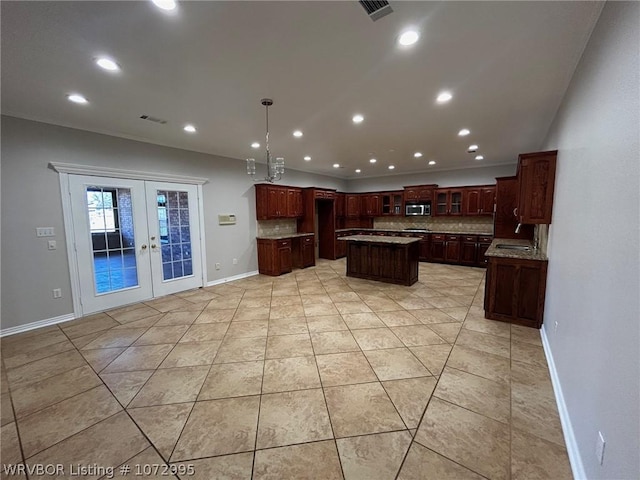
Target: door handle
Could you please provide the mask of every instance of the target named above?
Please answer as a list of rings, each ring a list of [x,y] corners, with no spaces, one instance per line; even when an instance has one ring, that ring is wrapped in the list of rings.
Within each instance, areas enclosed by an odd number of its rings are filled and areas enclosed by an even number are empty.
[[[153,241],[157,238],[154,236],[150,237],[151,240]]]
[[[142,250],[146,250],[147,249],[147,245],[145,244],[144,243],[141,247]]]
[[[151,247],[152,249],[156,249],[157,247],[157,245],[156,244],[152,244]]]

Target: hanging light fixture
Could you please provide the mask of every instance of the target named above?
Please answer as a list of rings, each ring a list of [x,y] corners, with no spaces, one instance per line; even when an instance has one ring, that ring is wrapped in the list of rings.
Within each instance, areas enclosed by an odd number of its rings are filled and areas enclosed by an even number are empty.
[[[275,161],[272,159],[269,148],[269,134],[268,111],[269,106],[273,105],[273,100],[271,99],[265,98],[261,100],[261,104],[266,107],[266,154],[267,174],[264,178],[265,181],[272,183],[281,179],[284,172],[284,157],[276,157]],[[255,182],[256,180],[255,175],[256,171],[255,162],[255,158],[249,158],[246,160],[247,164],[247,174],[251,175]]]

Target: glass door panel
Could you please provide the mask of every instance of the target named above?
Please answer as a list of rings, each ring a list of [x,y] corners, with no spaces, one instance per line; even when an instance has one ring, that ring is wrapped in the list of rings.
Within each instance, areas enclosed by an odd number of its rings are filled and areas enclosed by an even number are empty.
[[[76,247],[78,258],[78,272],[83,315],[125,304],[145,300],[152,297],[148,248],[146,243],[147,229],[145,189],[143,181],[71,175],[69,180]]]
[[[199,245],[200,241],[197,190],[196,186],[154,182],[147,182],[147,199],[149,207],[149,231],[151,247],[151,261],[155,296],[164,295],[202,286],[202,271]]]

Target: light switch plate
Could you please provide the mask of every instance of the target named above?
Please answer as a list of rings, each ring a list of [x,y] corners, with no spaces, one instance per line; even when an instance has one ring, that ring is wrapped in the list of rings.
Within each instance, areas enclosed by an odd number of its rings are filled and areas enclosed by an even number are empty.
[[[54,227],[37,227],[36,230],[37,237],[51,237],[55,236],[55,232]]]

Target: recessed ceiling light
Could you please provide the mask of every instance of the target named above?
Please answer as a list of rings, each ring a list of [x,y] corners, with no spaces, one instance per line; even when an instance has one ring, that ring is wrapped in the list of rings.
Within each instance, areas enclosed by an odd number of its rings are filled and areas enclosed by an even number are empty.
[[[451,93],[447,91],[443,91],[437,96],[436,101],[441,104],[449,101],[453,98]]]
[[[373,164],[376,163],[377,160],[374,158],[372,158],[368,161]]]
[[[398,43],[402,46],[409,46],[414,44],[419,40],[420,35],[417,31],[413,30],[409,30],[404,32],[400,35],[398,39]]]
[[[159,8],[165,10],[169,10],[167,11],[173,10],[176,8],[176,4],[175,0],[152,0],[153,3]]]
[[[304,159],[306,161],[310,161],[311,159],[311,157],[309,156],[305,156]]]
[[[188,124],[183,127],[184,131],[185,131],[189,133],[195,133],[196,131],[196,129],[193,125],[189,124]]]
[[[390,165],[389,164],[388,169],[391,170],[395,169],[395,166],[394,165]]]
[[[481,155],[477,155],[475,158],[475,160],[483,160],[484,158],[485,157]]]
[[[478,150],[478,145],[474,144],[473,144],[468,147],[468,152],[472,153]]]
[[[420,152],[415,152],[414,155],[415,158],[419,158],[422,157],[422,153]]]
[[[251,145],[252,148],[257,149],[260,147],[260,143],[256,142],[253,142]]]
[[[67,96],[68,100],[74,103],[81,104],[87,104],[88,100],[83,96],[79,94],[70,94],[68,95]]]
[[[436,161],[432,160],[427,163],[430,165],[435,165],[436,163]]]
[[[466,136],[470,134],[470,130],[465,128],[459,131],[458,136]]]
[[[356,168],[355,173],[361,173],[361,169],[357,169]]]
[[[303,133],[299,130],[297,130],[293,132],[293,136],[298,138],[303,136]]]
[[[353,116],[352,121],[357,124],[363,122],[364,118],[361,114],[357,114]]]
[[[100,57],[96,59],[95,58],[95,63],[100,67],[105,70],[114,72],[120,70],[120,67],[116,62],[109,58],[105,57]]]
[[[335,163],[334,165],[333,163],[333,168],[338,168],[341,166],[337,163]]]

